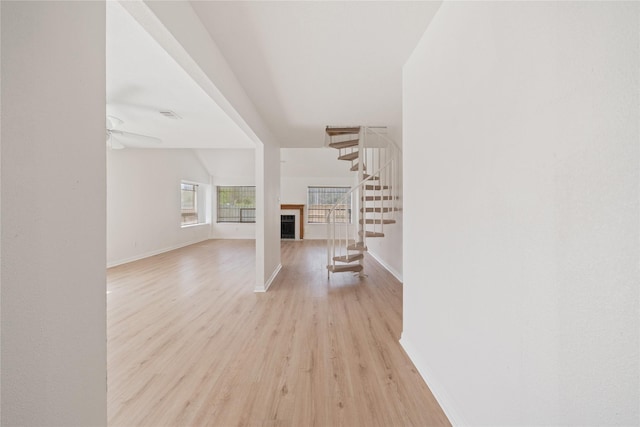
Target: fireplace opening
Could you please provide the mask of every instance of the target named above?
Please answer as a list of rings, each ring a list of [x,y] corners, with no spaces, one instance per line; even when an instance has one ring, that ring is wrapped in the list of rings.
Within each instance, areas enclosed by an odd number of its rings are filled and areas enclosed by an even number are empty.
[[[295,239],[295,215],[281,215],[281,239]]]

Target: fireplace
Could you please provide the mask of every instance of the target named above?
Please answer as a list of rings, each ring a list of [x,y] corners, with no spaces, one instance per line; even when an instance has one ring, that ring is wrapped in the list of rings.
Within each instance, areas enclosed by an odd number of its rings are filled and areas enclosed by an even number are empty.
[[[281,204],[281,238],[284,239],[300,240],[304,238],[304,204]],[[289,218],[293,216],[293,221]],[[283,221],[286,216],[288,218]],[[285,237],[285,233],[288,237]]]
[[[281,239],[295,239],[296,219],[295,215],[281,215]]]

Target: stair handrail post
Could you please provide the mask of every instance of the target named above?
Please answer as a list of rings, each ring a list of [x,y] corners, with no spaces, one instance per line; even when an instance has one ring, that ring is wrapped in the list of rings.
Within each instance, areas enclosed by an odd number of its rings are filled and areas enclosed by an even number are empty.
[[[392,171],[393,189],[392,193],[393,199],[392,207],[393,211],[393,219],[397,221],[397,213],[399,200],[400,191],[399,168],[399,156],[402,154],[394,148],[394,160],[392,165],[393,169]]]
[[[328,280],[330,277],[330,269],[329,269],[332,264],[332,256],[331,258],[333,240],[331,238],[331,221],[330,217],[331,215],[331,211],[327,216],[326,223],[327,221],[327,262],[326,266],[327,270],[327,274]]]
[[[384,179],[379,180],[380,188],[380,195],[381,199],[380,204],[381,208],[380,223],[380,232],[384,234],[385,223],[384,225],[385,215],[385,211],[384,213],[386,203],[385,202],[385,192],[384,188],[387,183],[387,170],[385,167]],[[380,169],[381,160],[383,153],[385,157],[385,163],[387,159],[386,150],[382,152],[383,148],[378,148],[379,155],[378,156],[378,169]],[[380,138],[377,139],[380,140]]]
[[[358,165],[358,182],[362,182],[364,178],[364,170],[365,166],[364,163],[366,159],[366,153],[365,149],[366,145],[366,139],[367,127],[363,126],[360,129],[360,135],[358,149],[361,156]],[[361,234],[361,239],[356,239],[361,241],[364,247],[366,244],[366,227],[363,221],[359,221],[365,217],[362,212],[358,208],[357,220],[356,224],[358,229]],[[365,207],[365,192],[361,186],[358,192],[359,203],[359,207]],[[359,264],[363,265],[363,261],[361,259]]]
[[[395,150],[390,145],[389,150],[391,152],[391,156],[392,162],[390,166],[389,177],[389,187],[390,189],[389,193],[390,199],[388,205],[392,212],[394,212],[395,204],[395,193],[397,190],[395,184],[394,176],[395,170]]]
[[[389,175],[389,180],[392,180],[391,184],[394,185],[388,195],[392,197],[393,203],[389,203],[388,205],[393,211],[393,219],[396,219],[397,215],[396,211],[400,210],[399,189],[401,178],[400,170],[398,164],[403,153],[401,148],[396,141],[381,133],[377,129],[381,127],[367,127],[368,130],[386,142],[387,146],[392,148],[393,167],[390,169],[393,176]]]

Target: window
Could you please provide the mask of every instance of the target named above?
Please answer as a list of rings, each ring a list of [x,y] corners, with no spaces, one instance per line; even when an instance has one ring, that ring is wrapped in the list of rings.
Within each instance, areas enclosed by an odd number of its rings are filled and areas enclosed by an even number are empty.
[[[181,218],[182,216],[181,225],[183,226],[195,224],[199,224],[198,205],[198,185],[193,183],[181,182]]]
[[[198,183],[187,181],[181,181],[180,186],[180,200],[181,226],[186,227],[199,224],[211,223],[212,204],[211,199],[212,195],[210,189],[212,188],[207,184]]]
[[[255,223],[255,186],[217,186],[217,222],[230,222],[251,223]]]
[[[349,191],[350,187],[308,187],[308,223],[326,223],[326,216],[334,205],[340,201]],[[336,209],[336,222],[341,223],[351,223],[351,212],[352,206],[351,193],[346,198]]]

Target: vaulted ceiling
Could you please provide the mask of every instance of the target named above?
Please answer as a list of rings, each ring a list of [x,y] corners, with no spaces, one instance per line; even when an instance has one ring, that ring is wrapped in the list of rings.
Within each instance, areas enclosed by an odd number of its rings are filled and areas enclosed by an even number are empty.
[[[107,2],[107,86],[107,114],[123,121],[116,129],[159,138],[163,142],[156,144],[143,139],[126,138],[121,141],[126,147],[148,148],[254,148],[253,144],[246,135],[182,68],[134,19],[118,2]],[[178,119],[161,115],[162,110],[176,112]]]
[[[290,1],[192,1],[192,6],[260,114],[283,147],[322,147],[324,140],[323,128],[327,125],[353,124],[401,126],[402,67],[438,9],[440,2],[422,1]],[[228,148],[251,147],[252,143],[172,58],[116,3],[109,2],[107,33],[107,112],[122,119],[124,130],[160,137],[164,147]],[[159,114],[159,110],[173,110],[182,120],[168,119]]]
[[[260,113],[284,147],[321,147],[324,141],[323,129],[327,125],[355,124],[401,126],[402,67],[438,9],[440,2],[390,1],[277,1],[234,2],[230,1],[192,1],[192,6],[218,46]]]

